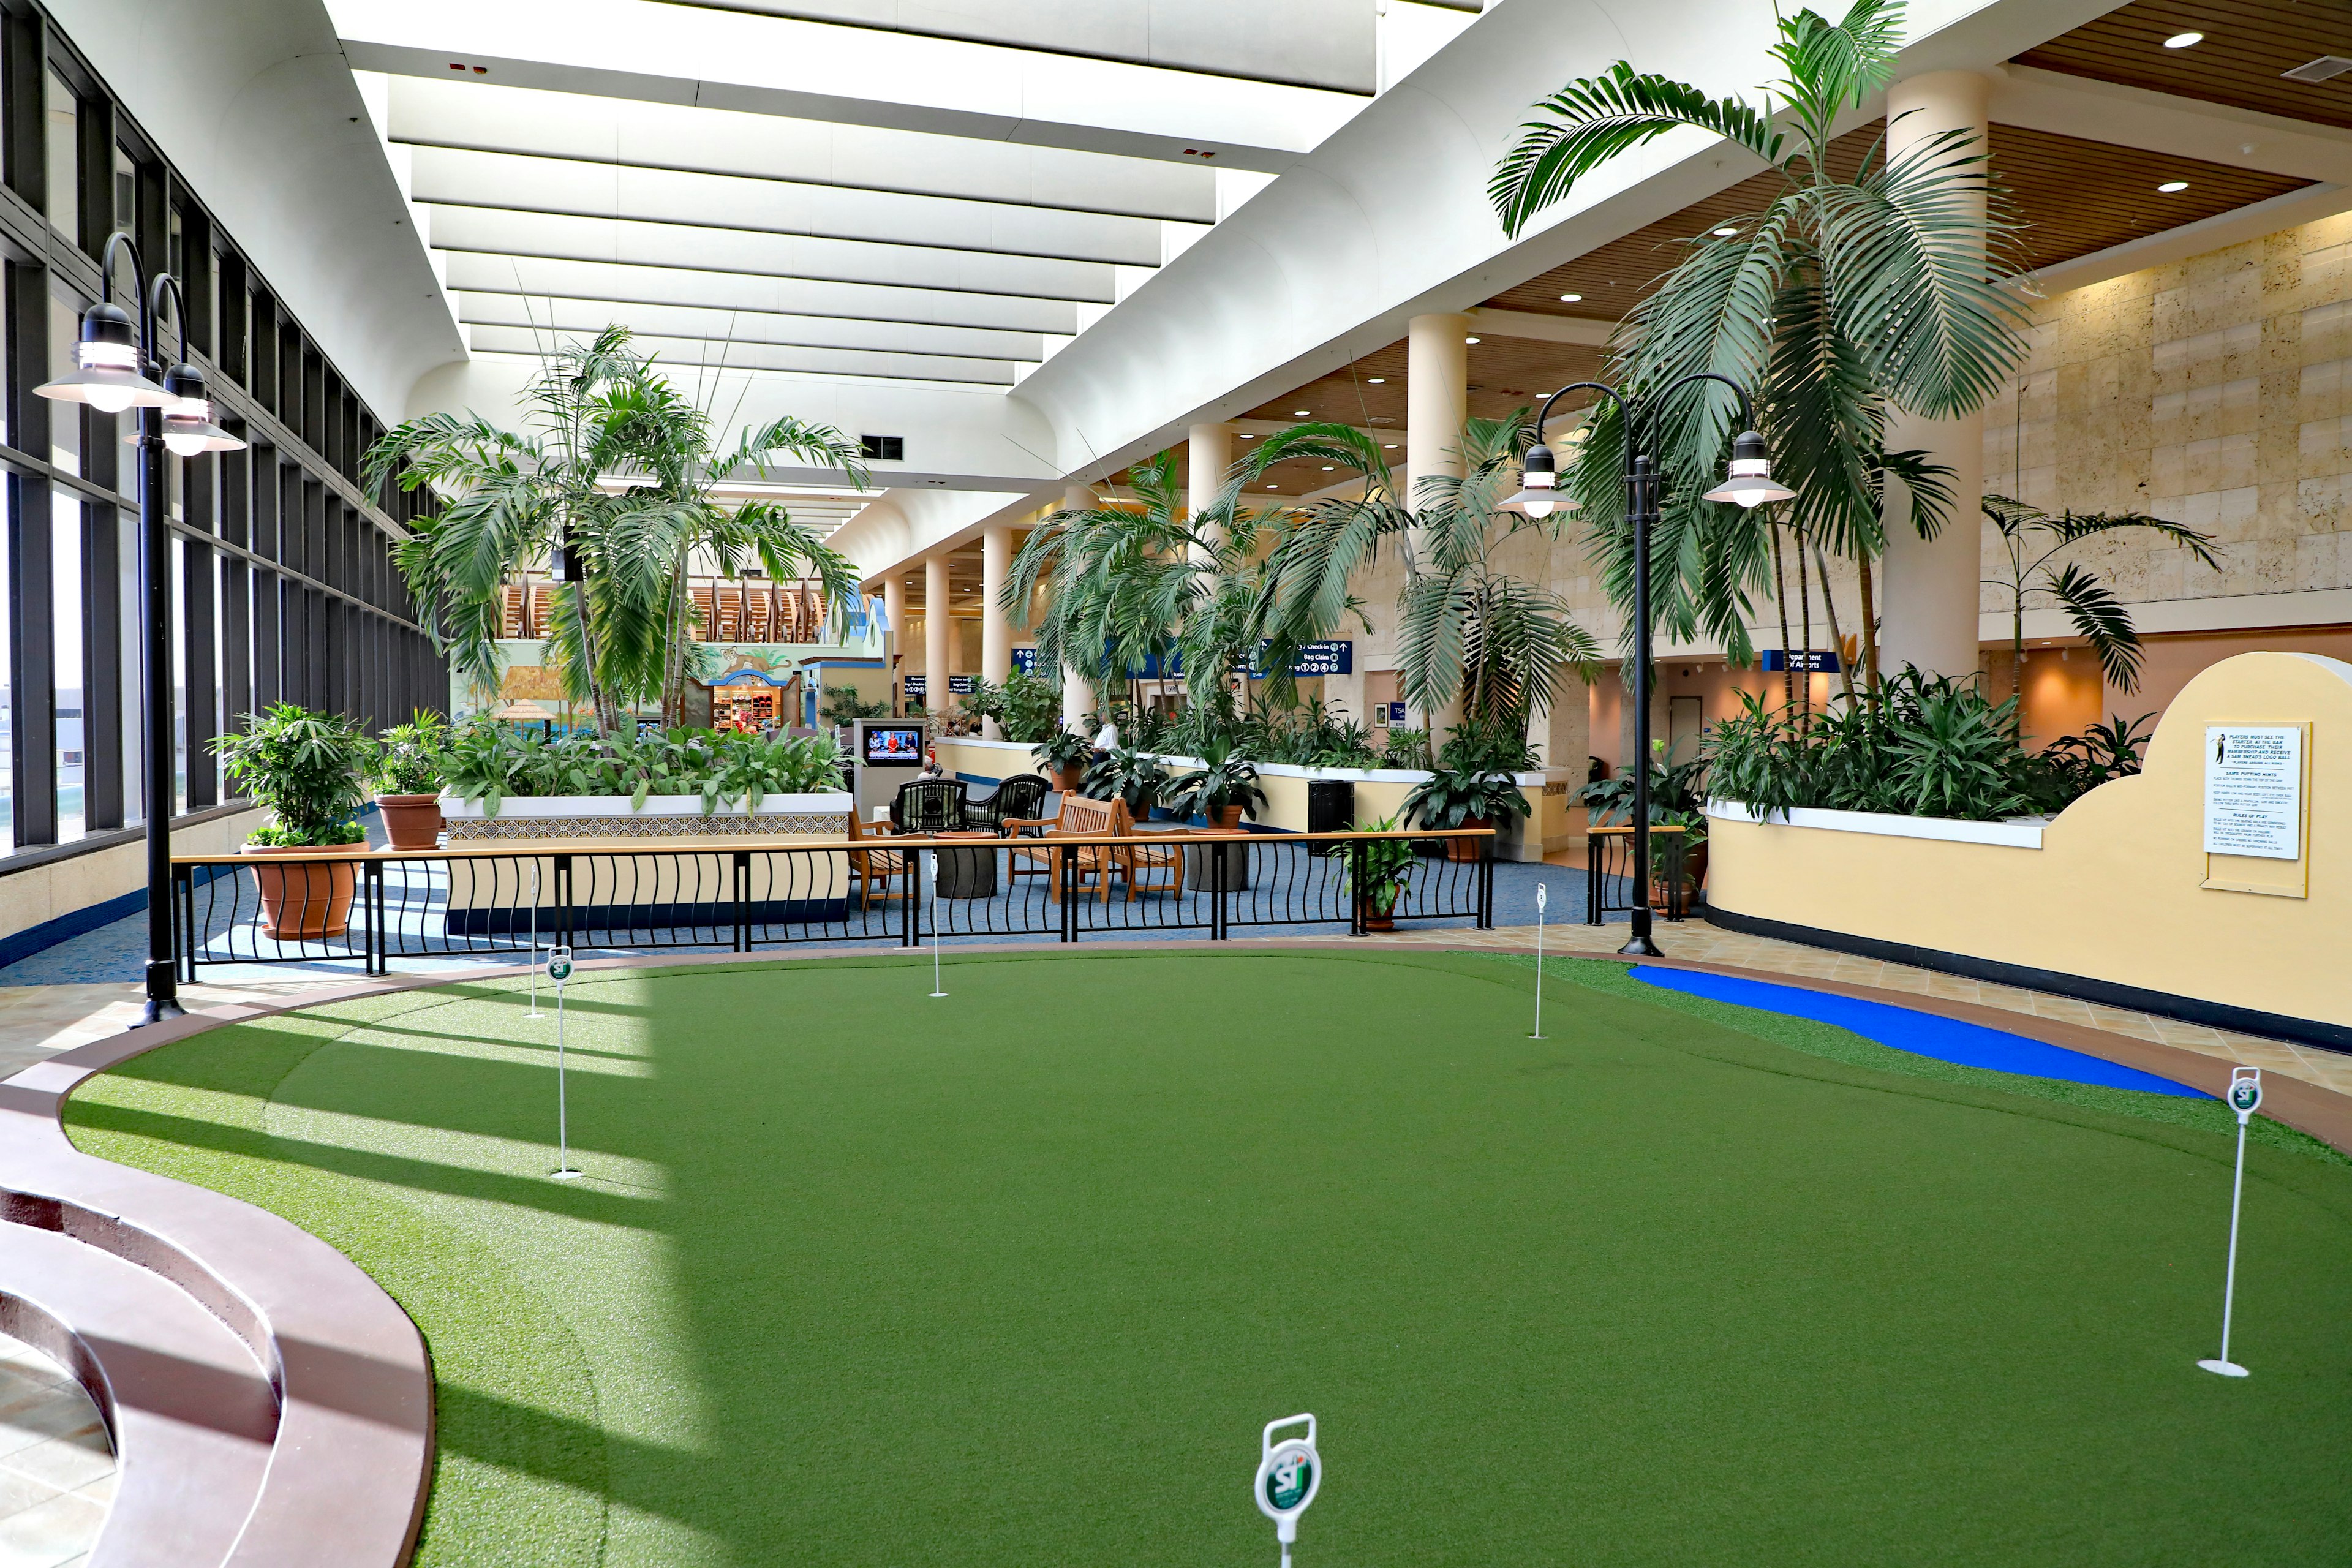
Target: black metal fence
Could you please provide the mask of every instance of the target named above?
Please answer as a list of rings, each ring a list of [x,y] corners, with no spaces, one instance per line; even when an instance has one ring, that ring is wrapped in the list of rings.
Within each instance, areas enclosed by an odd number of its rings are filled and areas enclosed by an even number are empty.
[[[1444,920],[1492,928],[1495,888],[1491,830],[1447,832],[1218,835],[1139,834],[1126,837],[1003,838],[982,835],[562,849],[529,847],[175,858],[174,950],[185,982],[203,965],[355,963],[370,974],[388,973],[393,961],[499,957],[555,944],[618,952],[710,948],[742,952],[802,942],[918,945],[936,937],[1063,941],[1190,931],[1218,941],[1238,933],[1336,928],[1353,933]]]
[[[1635,862],[1631,826],[1606,826],[1588,829],[1586,925],[1601,925],[1611,913],[1627,913],[1633,908]],[[1692,905],[1692,867],[1683,827],[1652,826],[1652,897],[1655,916],[1675,921],[1685,919]]]

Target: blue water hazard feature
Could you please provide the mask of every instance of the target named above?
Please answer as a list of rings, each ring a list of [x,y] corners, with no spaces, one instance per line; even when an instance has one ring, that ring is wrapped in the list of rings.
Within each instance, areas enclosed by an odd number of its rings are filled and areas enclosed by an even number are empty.
[[[2157,1075],[2011,1033],[1905,1007],[1800,988],[1690,971],[1637,964],[1630,973],[1649,984],[1769,1012],[1811,1019],[1841,1027],[1895,1049],[1954,1064],[2035,1077],[2189,1098],[2212,1098],[2205,1093]]]

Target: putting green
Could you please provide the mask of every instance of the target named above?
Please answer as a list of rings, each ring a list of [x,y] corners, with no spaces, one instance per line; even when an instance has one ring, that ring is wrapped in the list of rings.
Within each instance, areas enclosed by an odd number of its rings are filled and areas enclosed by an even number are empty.
[[[1303,1523],[1298,1564],[2317,1563],[2352,1552],[2343,1498],[2352,1439],[2352,1169],[2293,1136],[2251,1151],[2234,1350],[2252,1379],[2212,1377],[2231,1150],[2217,1106],[2196,1126],[2139,1113],[2143,1095],[2085,1100],[1958,1068],[1922,1075],[1841,1030],[1643,988],[1604,964],[1549,966],[1546,1040],[1528,1039],[1529,973],[1478,956],[1228,951],[971,956],[947,966],[948,1001],[930,1000],[929,962],[856,957],[579,975],[569,997],[572,1134],[585,1182],[554,1183],[553,1030],[509,984],[461,985],[352,1002],[190,1037],[90,1081],[68,1106],[82,1149],[247,1197],[327,1237],[383,1281],[425,1331],[439,1377],[439,1462],[419,1562],[436,1563],[1272,1564],[1274,1534],[1247,1496],[1262,1423],[1308,1409],[1319,1417],[1328,1482]]]

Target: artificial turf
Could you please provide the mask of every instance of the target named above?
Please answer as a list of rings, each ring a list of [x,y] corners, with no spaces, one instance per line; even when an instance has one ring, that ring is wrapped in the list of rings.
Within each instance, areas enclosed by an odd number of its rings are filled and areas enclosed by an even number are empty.
[[[346,1249],[417,1319],[436,1359],[440,1453],[421,1563],[1271,1564],[1273,1532],[1246,1495],[1265,1421],[1315,1411],[1328,1475],[1302,1527],[1298,1567],[1513,1562],[1646,1564],[2340,1563],[2352,1422],[2352,1170],[2287,1141],[2251,1150],[2234,1352],[2252,1378],[2212,1378],[2231,1145],[2222,1132],[2105,1101],[2022,1092],[1997,1077],[1895,1071],[1843,1031],[1642,987],[1604,965],[1549,965],[1545,1040],[1528,1039],[1531,973],[1488,959],[1389,952],[1360,956],[1258,951],[963,956],[946,966],[948,1001],[929,1000],[929,963],[869,957],[579,975],[569,990],[572,1132],[586,1182],[553,1183],[552,1028],[503,983],[402,994],[206,1032],[90,1080],[67,1108],[79,1146],[269,1206]]]

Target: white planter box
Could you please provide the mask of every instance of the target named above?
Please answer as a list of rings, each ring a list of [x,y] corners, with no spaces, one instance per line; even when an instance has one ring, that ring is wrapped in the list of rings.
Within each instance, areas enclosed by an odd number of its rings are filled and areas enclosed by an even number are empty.
[[[1738,802],[1709,800],[1705,814],[1712,819],[1791,826],[1834,832],[2014,847],[2041,850],[2047,817],[2025,817],[1994,823],[1809,808],[1765,815]]]
[[[439,798],[444,816],[448,822],[554,818],[600,818],[704,817],[703,800],[699,795],[648,795],[642,808],[633,807],[630,796],[506,796],[492,818],[484,801],[467,802],[446,793]],[[843,813],[852,808],[853,797],[845,791],[803,794],[768,794],[761,799],[758,815],[818,812]],[[740,820],[748,815],[745,801],[721,805],[709,814],[711,820]]]
[[[700,795],[654,795],[635,810],[628,796],[509,796],[503,799],[495,816],[488,815],[486,800],[468,803],[445,794],[441,801],[451,847],[484,842],[726,838],[841,837],[855,798],[845,791],[808,794],[772,794],[761,798],[757,813],[747,812],[742,802],[720,805],[706,816]]]

